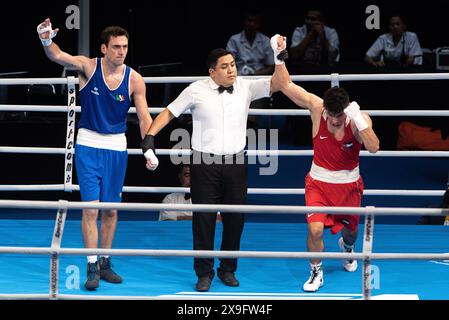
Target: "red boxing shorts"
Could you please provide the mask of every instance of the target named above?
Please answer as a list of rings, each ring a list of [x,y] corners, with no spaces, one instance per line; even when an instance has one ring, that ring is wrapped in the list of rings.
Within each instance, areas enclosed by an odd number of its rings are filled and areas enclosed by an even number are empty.
[[[308,173],[305,180],[305,194],[306,206],[319,206],[360,207],[364,188],[362,177],[361,177],[355,182],[340,184],[329,183],[313,179]],[[309,213],[306,217],[308,223],[317,222],[322,222],[325,228],[331,228],[331,233],[336,235],[345,225],[349,230],[353,231],[357,230],[360,218],[358,215],[337,215],[322,213]]]

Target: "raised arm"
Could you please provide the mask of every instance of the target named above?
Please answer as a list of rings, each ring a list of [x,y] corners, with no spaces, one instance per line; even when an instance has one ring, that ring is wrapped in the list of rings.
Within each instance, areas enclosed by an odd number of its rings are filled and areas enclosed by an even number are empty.
[[[139,121],[140,132],[142,139],[144,139],[153,121],[149,113],[147,101],[146,96],[146,86],[144,81],[141,75],[136,72],[137,71],[132,70],[131,81],[132,95],[136,110]]]
[[[315,113],[321,113],[323,106],[323,100],[319,97],[307,91],[300,86],[292,82],[289,73],[284,64],[282,65],[276,65],[275,70],[273,77],[273,82],[278,83],[280,90],[296,104],[299,106],[310,110],[312,114]]]
[[[53,30],[49,17],[45,21],[38,25],[37,30],[40,39],[43,45],[44,50],[47,56],[50,60],[59,64],[63,66],[71,69],[76,71],[86,78],[92,73],[95,65],[95,60],[88,58],[84,56],[73,56],[61,50],[59,46],[52,41],[52,38],[54,38],[59,30],[59,29]]]
[[[323,100],[317,96],[307,91],[303,88],[293,83],[284,62],[278,59],[279,55],[285,50],[286,44],[285,37],[276,35],[271,38],[271,43],[275,56],[275,71],[272,78],[272,87],[280,90],[297,105],[310,110],[313,119],[315,115],[320,116],[323,108]]]

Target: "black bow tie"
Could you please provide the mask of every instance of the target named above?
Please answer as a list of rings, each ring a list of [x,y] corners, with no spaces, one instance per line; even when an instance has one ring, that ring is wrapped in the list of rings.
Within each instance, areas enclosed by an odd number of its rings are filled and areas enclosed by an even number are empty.
[[[191,194],[190,193],[186,193],[184,196],[185,201],[186,200],[189,200],[191,198]]]
[[[222,93],[226,90],[228,93],[232,94],[234,89],[232,85],[228,87],[220,86],[218,88],[218,92],[221,94]]]

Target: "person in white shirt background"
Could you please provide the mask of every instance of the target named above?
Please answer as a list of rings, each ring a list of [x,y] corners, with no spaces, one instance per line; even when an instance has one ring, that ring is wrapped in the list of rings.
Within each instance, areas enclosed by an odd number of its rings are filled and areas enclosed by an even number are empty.
[[[274,59],[270,44],[270,39],[264,34],[260,32],[262,24],[262,14],[255,12],[247,12],[243,20],[243,30],[240,32],[231,36],[227,43],[226,49],[234,56],[237,68],[238,74],[242,76],[257,75],[271,75],[274,70]],[[271,107],[273,99],[269,98],[259,99],[251,104],[250,108],[260,109]],[[261,124],[258,116],[252,115],[248,117],[248,127],[257,127]]]
[[[192,211],[175,211],[165,210],[160,212],[159,221],[168,220],[192,220]],[[191,199],[190,192],[187,193],[178,192],[169,194],[163,199],[162,203],[167,204],[187,204],[191,205],[192,203]],[[182,187],[190,188],[190,169],[189,165],[181,165],[178,176]]]
[[[292,35],[290,50],[290,58],[292,63],[301,64],[321,66],[331,66],[340,60],[339,44],[339,38],[336,29],[326,26],[324,17],[322,12],[317,9],[309,9],[306,14],[304,26],[296,27]]]
[[[235,58],[238,72],[239,75],[271,75],[274,70],[274,63],[273,56],[270,44],[270,40],[267,36],[260,32],[262,20],[261,14],[255,13],[247,13],[243,22],[243,30],[240,32],[231,36],[227,43],[226,50],[230,51]]]
[[[165,210],[160,212],[159,217],[159,221],[169,221],[188,220],[192,220],[192,211],[175,211]],[[162,203],[167,204],[184,204],[191,205],[192,203],[190,191],[186,193],[181,192],[177,192],[169,194],[163,199]],[[190,166],[187,164],[181,164],[179,171],[178,176],[181,186],[185,188],[190,188]],[[217,221],[221,221],[221,217],[219,212],[217,216]]]
[[[423,65],[423,53],[417,36],[415,32],[406,31],[406,26],[402,17],[394,14],[389,20],[389,32],[379,36],[366,53],[365,61],[370,65],[375,67],[396,66],[404,68]]]

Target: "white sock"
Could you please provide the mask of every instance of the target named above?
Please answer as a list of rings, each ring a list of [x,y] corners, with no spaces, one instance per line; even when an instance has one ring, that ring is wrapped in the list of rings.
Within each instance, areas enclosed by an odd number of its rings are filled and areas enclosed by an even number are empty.
[[[321,262],[317,264],[314,264],[310,263],[310,266],[311,270],[321,271],[322,269],[322,262]]]
[[[98,259],[99,258],[95,255],[93,256],[87,256],[88,263],[96,263]]]

